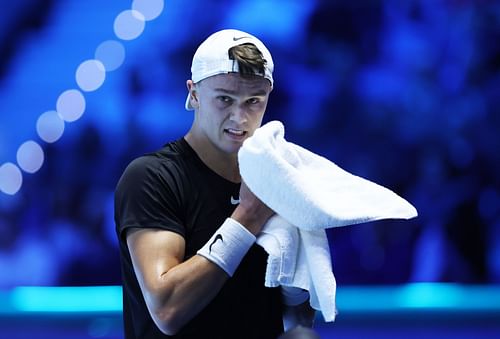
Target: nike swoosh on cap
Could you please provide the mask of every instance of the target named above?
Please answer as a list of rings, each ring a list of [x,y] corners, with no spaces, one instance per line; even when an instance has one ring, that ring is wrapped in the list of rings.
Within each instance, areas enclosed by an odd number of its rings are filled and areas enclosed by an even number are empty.
[[[237,41],[245,38],[251,38],[247,36],[243,36],[241,37],[233,37],[233,41]]]

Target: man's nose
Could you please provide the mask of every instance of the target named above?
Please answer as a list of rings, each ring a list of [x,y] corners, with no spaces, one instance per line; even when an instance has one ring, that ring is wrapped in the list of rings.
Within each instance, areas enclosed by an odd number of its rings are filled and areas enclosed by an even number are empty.
[[[244,123],[247,121],[247,115],[246,108],[243,103],[240,105],[235,105],[230,115],[231,122],[232,121],[239,123],[239,124]]]

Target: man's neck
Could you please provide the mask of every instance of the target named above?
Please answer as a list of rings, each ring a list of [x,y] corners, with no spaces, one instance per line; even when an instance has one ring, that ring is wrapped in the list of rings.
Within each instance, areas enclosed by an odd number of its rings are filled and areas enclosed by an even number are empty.
[[[199,140],[190,133],[187,133],[184,138],[197,154],[204,164],[208,166],[213,171],[227,180],[236,183],[242,182],[241,181],[238,164],[237,154],[226,154],[215,148],[210,143]]]

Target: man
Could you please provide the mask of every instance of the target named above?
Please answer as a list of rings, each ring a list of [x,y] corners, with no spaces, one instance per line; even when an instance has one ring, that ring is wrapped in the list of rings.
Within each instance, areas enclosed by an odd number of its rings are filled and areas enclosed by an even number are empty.
[[[282,314],[299,314],[299,319],[293,319],[294,324],[311,324],[314,313],[310,309],[302,291],[283,291],[279,288],[264,288],[264,279],[267,256],[263,249],[255,244],[256,236],[273,212],[249,191],[241,179],[238,168],[237,153],[242,144],[261,124],[273,83],[273,63],[271,55],[261,41],[247,33],[235,30],[223,30],[212,35],[199,46],[193,58],[192,67],[192,80],[187,80],[188,96],[185,108],[194,111],[194,120],[190,130],[183,138],[168,144],[158,151],[138,158],[127,167],[118,184],[115,197],[115,219],[119,238],[123,277],[125,338],[269,338],[276,339],[283,331]],[[282,298],[287,304],[300,305],[283,307]]]

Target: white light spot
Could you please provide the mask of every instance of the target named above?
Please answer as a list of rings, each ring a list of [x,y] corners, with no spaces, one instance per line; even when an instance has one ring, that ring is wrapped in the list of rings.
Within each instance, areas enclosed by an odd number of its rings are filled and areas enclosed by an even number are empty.
[[[117,37],[123,40],[132,40],[138,37],[144,31],[145,25],[145,19],[143,14],[135,10],[125,10],[119,14],[116,18],[114,22],[114,31]]]
[[[101,61],[93,59],[85,61],[79,66],[76,72],[76,81],[80,88],[85,91],[93,91],[98,89],[103,83],[105,79],[106,73],[105,68]]]
[[[115,40],[108,40],[101,43],[97,48],[95,54],[95,59],[101,61],[106,71],[113,71],[121,66],[125,58],[125,49],[122,43]]]
[[[48,143],[52,143],[58,140],[63,134],[65,125],[64,121],[59,114],[55,111],[48,111],[39,116],[36,125],[36,129],[39,136],[42,140]]]
[[[22,174],[19,168],[14,164],[9,162],[0,166],[0,191],[10,195],[13,195],[17,193],[21,187],[22,183]]]
[[[40,145],[34,141],[30,140],[24,143],[18,148],[17,155],[17,160],[19,167],[23,170],[28,173],[34,173],[38,171],[41,167],[44,161],[44,153]]]
[[[70,122],[77,120],[81,117],[85,110],[85,99],[80,91],[75,89],[71,89],[64,92],[60,95],[57,101],[56,105],[56,109],[59,114],[65,121]]]
[[[164,6],[164,0],[134,0],[132,4],[132,9],[137,11],[144,15],[145,20],[148,21],[152,20],[156,18],[160,15],[163,10]]]

